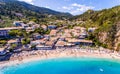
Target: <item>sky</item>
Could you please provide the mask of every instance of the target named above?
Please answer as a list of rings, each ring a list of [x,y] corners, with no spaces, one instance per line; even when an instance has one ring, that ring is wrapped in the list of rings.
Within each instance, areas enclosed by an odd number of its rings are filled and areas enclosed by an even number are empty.
[[[120,5],[120,0],[21,0],[19,1],[24,1],[31,4],[41,7],[45,7],[50,9],[62,12],[68,12],[74,15],[78,15],[81,14],[86,11],[90,9],[95,10],[99,10],[113,7],[119,5]]]

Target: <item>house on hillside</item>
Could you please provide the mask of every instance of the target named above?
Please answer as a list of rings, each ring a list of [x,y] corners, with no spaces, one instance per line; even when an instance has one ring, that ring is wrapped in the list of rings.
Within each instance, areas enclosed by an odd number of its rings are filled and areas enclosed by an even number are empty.
[[[36,46],[36,49],[41,50],[51,50],[52,48],[52,46],[48,46],[40,44]]]
[[[21,27],[23,23],[23,21],[15,21],[14,20],[13,25],[17,27]]]
[[[57,41],[57,44],[56,42],[55,47],[60,48],[65,47],[66,43],[65,41]]]
[[[68,39],[67,41],[70,43],[77,45],[80,45],[89,46],[93,45],[93,41],[89,40],[77,39]]]
[[[14,21],[13,23],[15,27],[21,27],[25,29],[29,27],[29,25],[24,23],[22,22],[24,21]]]
[[[22,27],[25,29],[27,29],[29,26],[30,25],[26,24],[22,23]]]
[[[65,41],[65,38],[66,37],[62,36],[58,39],[61,41]]]
[[[47,41],[45,44],[45,46],[51,46],[53,49],[55,45],[55,42],[50,40],[51,41]]]
[[[23,17],[24,15],[21,13],[15,13],[15,15],[19,17]]]
[[[56,36],[58,31],[59,30],[51,30],[50,35],[51,36]]]
[[[46,40],[44,39],[38,39],[40,40],[35,40],[30,42],[31,45],[35,45],[44,44],[46,43]]]
[[[27,31],[28,33],[32,31],[33,31],[35,30],[31,27],[27,27],[26,29],[26,33]]]
[[[44,38],[44,36],[39,34],[40,33],[34,33],[33,35],[33,39],[36,40]]]
[[[0,37],[9,37],[9,32],[8,34],[9,31],[4,29],[0,29]]]
[[[87,29],[83,27],[81,27],[80,29],[80,33],[81,31],[82,33],[87,31]]]
[[[45,25],[44,25],[41,26],[45,31],[49,28]]]
[[[88,32],[94,32],[96,29],[97,28],[88,28]]]
[[[6,54],[7,52],[6,48],[0,48],[0,56],[2,56]]]
[[[48,25],[48,29],[56,29],[58,27],[55,25]]]
[[[57,36],[55,37],[51,37],[50,40],[51,41],[55,42],[56,41],[60,38]]]
[[[14,30],[19,30],[24,28],[20,27],[7,27],[5,28],[0,28],[0,37],[9,37],[10,35],[9,36],[9,31]]]
[[[68,33],[73,32],[69,29],[65,29],[64,32],[64,33]]]
[[[16,44],[18,46],[20,44],[20,40],[18,39],[12,39],[8,41],[7,42],[8,45]]]
[[[66,41],[65,47],[70,47],[75,46],[75,44],[67,42]]]
[[[57,43],[55,45],[56,48],[69,47],[75,46],[74,45],[74,44],[64,41],[59,40],[58,42],[57,40]]]
[[[44,39],[49,40],[50,40],[50,35],[44,35]]]
[[[84,33],[80,33],[78,37],[80,39],[85,39],[88,35],[86,32]]]
[[[67,33],[63,35],[67,38],[72,38],[73,37],[73,33],[71,32],[72,33]]]
[[[39,24],[35,24],[31,26],[32,28],[32,30],[34,30],[40,27],[40,25]]]

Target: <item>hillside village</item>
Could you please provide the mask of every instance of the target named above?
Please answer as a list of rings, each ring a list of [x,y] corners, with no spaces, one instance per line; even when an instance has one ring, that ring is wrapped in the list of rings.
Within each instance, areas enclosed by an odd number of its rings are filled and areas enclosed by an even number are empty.
[[[42,26],[31,21],[27,23],[25,23],[22,21],[14,21],[13,24],[14,27],[12,27],[0,28],[0,39],[1,37],[0,46],[0,56],[3,56],[7,54],[13,52],[11,53],[16,53],[24,51],[39,50],[53,50],[57,48],[66,48],[78,46],[93,46],[94,44],[92,40],[88,40],[87,38],[89,35],[88,31],[89,32],[94,32],[95,28],[89,28],[87,29],[83,27],[77,26],[75,26],[70,29],[66,28],[68,26],[66,25],[59,27],[55,25],[42,25]]]
[[[68,45],[75,46],[91,45],[99,47],[103,47],[107,49],[118,51],[120,50],[120,22],[119,24],[120,15],[119,17],[120,11],[120,6],[116,6],[108,9],[98,10],[99,11],[93,10],[88,10],[85,12],[83,14],[74,16],[69,13],[65,13],[57,11],[57,12],[53,10],[44,8],[45,7],[39,7],[23,2],[16,0],[1,0],[0,3],[0,11],[1,9],[0,16],[0,43],[1,53],[5,54],[6,52],[6,50],[13,52],[14,49],[16,51],[26,49],[30,50],[35,48],[36,49],[42,49],[49,46],[49,41],[51,44],[53,49],[57,48],[58,44],[59,46],[61,42],[62,44],[62,46],[67,47]],[[12,41],[14,42],[14,41],[18,43],[12,43]],[[5,53],[4,52],[5,49]]]
[[[104,0],[104,3],[99,0],[0,0],[0,74],[56,74],[120,74],[120,0]]]

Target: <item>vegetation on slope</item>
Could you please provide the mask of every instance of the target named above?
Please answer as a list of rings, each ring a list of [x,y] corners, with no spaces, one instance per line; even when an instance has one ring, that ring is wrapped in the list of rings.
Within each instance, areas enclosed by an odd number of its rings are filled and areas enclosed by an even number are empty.
[[[27,22],[27,21],[31,21],[31,20],[36,22],[37,23],[51,21],[59,19],[64,19],[72,16],[71,14],[67,13],[63,13],[51,10],[46,8],[34,6],[35,5],[28,4],[24,2],[22,2],[15,0],[0,0],[0,24],[1,22],[0,27],[12,26],[12,22],[15,20],[21,20]]]
[[[120,6],[118,6],[108,9],[106,9],[99,11],[88,10],[88,11],[81,15],[76,16],[70,19],[70,20],[74,21],[72,20],[77,21],[82,21],[85,23],[80,26],[83,26],[87,28],[90,27],[96,27],[97,29],[95,33],[94,32],[94,37],[91,38],[94,40],[96,41],[95,42],[99,45],[101,45],[108,48],[113,49],[114,49],[114,48],[116,44],[115,39],[116,41],[116,35],[120,29],[120,23],[118,23],[120,20]],[[94,39],[99,39],[97,40]],[[120,49],[115,49],[118,50]],[[118,41],[117,43],[119,43]]]

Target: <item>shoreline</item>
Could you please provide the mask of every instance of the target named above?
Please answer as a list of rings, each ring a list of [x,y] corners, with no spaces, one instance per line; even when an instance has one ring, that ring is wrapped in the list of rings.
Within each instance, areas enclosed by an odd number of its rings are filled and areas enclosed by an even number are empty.
[[[9,61],[6,61],[0,62],[0,69],[3,68],[4,68],[14,65],[18,65],[24,63],[32,62],[34,61],[45,60],[49,59],[64,58],[96,58],[100,59],[98,58],[102,59],[103,57],[103,59],[120,60],[120,54],[119,56],[117,52],[113,53],[109,53],[105,51],[99,52],[101,51],[95,50],[88,50],[84,49],[86,50],[82,49],[84,50],[72,49],[68,50],[70,49],[61,49],[63,50],[59,49],[55,49],[57,50],[39,50],[27,52],[23,52],[18,55],[19,54],[15,54],[15,55],[11,57]]]

